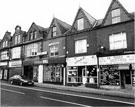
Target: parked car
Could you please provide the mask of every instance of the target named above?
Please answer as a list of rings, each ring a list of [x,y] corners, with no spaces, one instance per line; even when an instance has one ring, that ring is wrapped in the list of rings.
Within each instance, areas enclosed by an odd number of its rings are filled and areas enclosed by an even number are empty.
[[[34,81],[25,77],[19,75],[15,75],[9,78],[10,84],[17,84],[21,86],[24,85],[34,85]]]

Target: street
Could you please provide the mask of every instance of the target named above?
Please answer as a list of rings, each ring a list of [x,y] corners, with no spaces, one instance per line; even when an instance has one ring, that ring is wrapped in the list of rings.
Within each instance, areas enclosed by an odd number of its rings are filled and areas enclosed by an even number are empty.
[[[83,93],[71,92],[59,90],[42,88],[33,86],[23,86],[11,85],[8,83],[1,83],[1,106],[83,106],[81,107],[86,106],[92,107],[97,106],[128,106],[133,107],[135,106],[134,101],[134,99],[119,98],[115,97],[105,96],[89,94]]]

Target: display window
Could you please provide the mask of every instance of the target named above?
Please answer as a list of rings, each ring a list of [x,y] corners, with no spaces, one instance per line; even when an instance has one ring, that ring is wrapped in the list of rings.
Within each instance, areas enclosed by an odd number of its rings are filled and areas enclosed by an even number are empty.
[[[4,79],[7,79],[7,70],[4,70]]]
[[[67,67],[68,77],[68,82],[71,83],[84,83],[82,84],[91,83],[97,83],[97,71],[96,66],[79,66],[77,67]]]
[[[62,82],[62,67],[58,65],[50,65],[48,66],[44,66],[44,81],[47,82]]]
[[[120,85],[120,73],[117,68],[117,66],[109,65],[105,66],[100,66],[100,84],[103,85]]]
[[[0,79],[2,79],[3,70],[0,70]]]
[[[135,87],[135,70],[133,70],[132,73],[132,86]]]

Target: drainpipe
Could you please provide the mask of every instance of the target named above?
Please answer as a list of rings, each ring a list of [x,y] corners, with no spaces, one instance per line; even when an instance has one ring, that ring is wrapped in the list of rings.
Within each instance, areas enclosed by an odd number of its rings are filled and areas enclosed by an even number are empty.
[[[100,88],[100,73],[99,60],[99,56],[97,54],[97,87]]]

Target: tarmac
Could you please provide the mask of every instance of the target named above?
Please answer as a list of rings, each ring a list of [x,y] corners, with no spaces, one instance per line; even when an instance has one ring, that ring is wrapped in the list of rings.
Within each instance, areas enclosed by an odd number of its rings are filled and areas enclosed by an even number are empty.
[[[35,81],[34,86],[39,87],[54,89],[69,91],[77,92],[86,93],[93,94],[104,95],[118,97],[128,98],[135,99],[135,86],[134,88],[126,89],[108,89],[94,88],[90,88],[83,86],[74,86],[58,85],[46,83],[40,83],[36,82]],[[1,81],[3,83],[8,81]]]
[[[95,88],[90,88],[82,86],[77,86],[79,87],[73,86],[69,86],[59,85],[44,83],[38,83],[36,81],[34,85],[38,87],[41,87],[55,89],[62,90],[71,91],[85,93],[95,94],[104,95],[119,97],[130,98],[135,99],[135,88],[125,89],[105,89],[97,88],[99,89]]]

